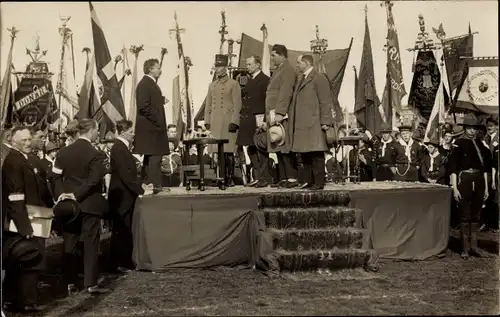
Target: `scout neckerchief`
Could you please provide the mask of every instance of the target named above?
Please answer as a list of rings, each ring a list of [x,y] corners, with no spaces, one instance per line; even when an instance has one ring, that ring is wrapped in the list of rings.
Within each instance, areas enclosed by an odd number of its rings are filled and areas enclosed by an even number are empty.
[[[387,144],[391,143],[393,140],[391,136],[388,141],[384,141],[382,138],[381,141],[383,143],[381,156],[383,157],[385,156],[385,152]]]
[[[407,143],[401,138],[399,141],[399,142],[405,149],[405,155],[407,156],[409,164],[410,162],[411,164],[411,148],[413,144],[413,139],[409,139],[411,140]]]
[[[430,163],[429,172],[435,171],[434,170],[434,159],[438,157],[440,153],[438,153],[440,152],[436,149],[434,153],[430,154],[429,153],[430,159]]]

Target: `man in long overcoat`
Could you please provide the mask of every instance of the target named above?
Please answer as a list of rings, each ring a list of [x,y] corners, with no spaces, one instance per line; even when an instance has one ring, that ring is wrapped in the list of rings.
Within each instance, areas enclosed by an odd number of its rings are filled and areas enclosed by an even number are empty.
[[[239,147],[248,146],[248,154],[255,173],[255,180],[247,185],[254,187],[266,187],[270,179],[270,175],[268,167],[268,152],[254,146],[254,136],[257,128],[261,126],[264,121],[266,92],[269,81],[269,77],[261,71],[261,60],[259,56],[252,56],[247,59],[247,69],[251,77],[246,85],[242,90],[242,106],[240,118],[240,125],[236,142]]]
[[[161,179],[161,164],[162,156],[169,154],[169,148],[164,105],[166,100],[156,82],[161,74],[161,69],[157,59],[150,59],[144,62],[144,76],[138,84],[136,90],[136,101],[137,107],[134,148],[134,153],[144,155],[143,165],[141,175],[143,183],[148,184],[153,184],[156,193],[162,188]]]
[[[332,113],[333,103],[331,96],[331,92],[327,78],[313,69],[313,57],[310,55],[304,55],[298,57],[297,66],[301,73],[297,81],[294,92],[292,104],[289,113],[289,123],[288,140],[291,147],[291,152],[301,154],[302,164],[304,178],[304,182],[300,188],[323,189],[325,182],[325,165],[324,152],[328,150],[326,139],[325,132],[333,123],[333,117]]]
[[[276,44],[272,46],[271,57],[271,62],[277,67],[271,77],[266,94],[266,121],[269,126],[279,123],[283,125],[286,136],[289,126],[287,116],[292,98],[296,75],[295,70],[287,59],[288,55],[287,49],[284,45]],[[268,151],[271,153],[276,153],[278,160],[279,182],[270,186],[275,187],[281,187],[290,188],[298,186],[296,161],[294,157],[290,152],[290,144],[288,140],[281,146],[274,146],[271,142],[268,136]]]
[[[224,147],[226,174],[226,186],[233,187],[234,183],[233,179],[235,163],[234,153],[237,151],[236,144],[237,133],[240,123],[240,112],[242,107],[241,92],[241,88],[238,82],[228,76],[227,68],[228,64],[228,56],[217,54],[215,62],[215,71],[217,78],[214,82],[210,83],[206,99],[205,112],[205,127],[210,131],[212,136],[217,139],[226,139],[230,141]],[[208,147],[209,153],[216,153],[218,148],[214,145]]]

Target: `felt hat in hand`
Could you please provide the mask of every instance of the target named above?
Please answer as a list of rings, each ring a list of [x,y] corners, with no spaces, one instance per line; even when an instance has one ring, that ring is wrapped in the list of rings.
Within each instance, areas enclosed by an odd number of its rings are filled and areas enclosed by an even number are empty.
[[[36,265],[40,263],[43,259],[43,252],[42,254],[43,247],[40,243],[38,239],[27,239],[17,234],[4,238],[4,242],[2,250],[2,260],[4,261],[4,265],[12,263],[21,263],[22,266],[28,268]]]
[[[267,132],[260,129],[258,129],[254,134],[253,138],[254,144],[257,148],[264,150],[267,150]]]
[[[275,147],[279,147],[284,145],[285,141],[285,132],[284,128],[281,124],[278,124],[271,126],[268,131],[269,131],[269,140],[271,144],[271,146]]]

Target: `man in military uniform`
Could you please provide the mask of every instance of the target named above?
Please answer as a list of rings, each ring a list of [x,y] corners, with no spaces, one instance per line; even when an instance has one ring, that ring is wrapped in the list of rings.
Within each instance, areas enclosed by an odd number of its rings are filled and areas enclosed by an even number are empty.
[[[478,224],[482,207],[488,196],[488,172],[491,171],[491,160],[489,151],[477,137],[478,130],[480,123],[478,119],[472,115],[467,115],[464,119],[463,123],[464,133],[456,141],[448,162],[448,168],[451,175],[451,180],[453,191],[453,195],[458,204],[460,219],[460,227],[462,242],[462,257],[467,259],[470,253],[479,257],[488,255],[478,247],[477,233],[479,228]]]
[[[398,172],[397,167],[400,164],[407,164],[407,159],[403,147],[391,137],[392,129],[388,124],[382,124],[380,131],[381,135],[381,140],[377,144],[375,148],[376,152],[376,159],[375,159],[377,167],[376,176],[376,181],[387,181],[394,180]]]
[[[422,149],[419,143],[414,141],[412,137],[412,127],[409,125],[403,125],[398,128],[400,133],[399,143],[404,150],[406,158],[406,162],[403,164],[396,164],[397,173],[394,179],[399,181],[416,182],[419,180],[419,172],[421,164],[422,156]]]
[[[273,73],[267,88],[266,97],[266,120],[268,127],[277,124],[282,124],[286,135],[289,128],[288,119],[288,112],[292,100],[296,78],[296,73],[295,69],[288,60],[288,50],[284,45],[276,44],[272,46],[271,55],[271,62],[277,67]],[[296,156],[289,151],[291,146],[286,138],[283,146],[274,146],[268,136],[268,149],[269,153],[276,153],[278,161],[278,166],[279,182],[271,185],[273,187],[277,187],[292,188],[298,186],[298,174]]]
[[[83,238],[84,250],[84,284],[86,291],[92,294],[109,292],[109,290],[98,286],[99,265],[98,260],[98,254],[100,239],[101,218],[107,211],[107,203],[103,195],[103,178],[106,173],[105,160],[105,154],[95,148],[92,143],[98,138],[98,122],[92,119],[83,119],[79,121],[78,130],[79,138],[70,145],[61,149],[58,153],[54,164],[53,171],[57,176],[55,180],[56,194],[59,200],[71,199],[77,202],[81,211],[77,220],[64,225],[63,232],[63,239],[65,270],[69,290],[76,288],[74,281],[77,277],[76,248],[79,241]]]
[[[266,187],[270,181],[270,174],[268,168],[268,152],[256,147],[254,143],[254,136],[256,129],[261,127],[264,123],[266,91],[269,83],[269,77],[261,71],[261,60],[259,56],[253,56],[247,59],[247,69],[251,77],[242,91],[243,100],[240,118],[240,126],[236,142],[239,147],[248,146],[248,154],[255,173],[255,180],[251,182],[247,186],[256,187]]]
[[[237,134],[240,123],[240,112],[242,107],[241,90],[239,83],[228,76],[227,68],[228,64],[228,56],[217,54],[215,60],[215,72],[217,79],[209,85],[208,93],[206,98],[205,115],[205,126],[210,132],[213,137],[217,139],[226,139],[230,142],[224,145],[224,150],[226,173],[225,185],[229,187],[235,186],[233,180],[235,164],[236,142]],[[211,144],[208,148],[209,153],[217,153],[217,146]]]
[[[28,156],[31,152],[32,135],[28,128],[17,127],[12,130],[12,147],[4,162],[2,169],[2,225],[12,220],[18,232],[2,232],[3,261],[6,277],[3,287],[5,299],[10,304],[6,309],[15,311],[30,312],[40,311],[44,308],[37,304],[38,298],[37,288],[39,273],[43,264],[44,247],[39,238],[34,237],[34,232],[28,214],[27,205],[38,206],[45,206],[38,191],[38,183],[35,169],[28,161]],[[27,248],[33,249],[38,255],[30,259],[14,258],[10,251],[22,244]]]

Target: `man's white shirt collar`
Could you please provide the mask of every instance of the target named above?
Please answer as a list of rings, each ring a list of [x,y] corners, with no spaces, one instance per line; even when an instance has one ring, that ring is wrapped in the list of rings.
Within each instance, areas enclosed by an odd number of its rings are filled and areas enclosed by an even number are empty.
[[[156,79],[152,76],[148,74],[145,75],[150,78],[156,83]]]
[[[256,72],[252,74],[252,79],[254,79],[259,75],[261,71],[259,70],[257,71]]]
[[[127,148],[131,147],[130,146],[130,142],[123,138],[124,137],[118,136],[117,135],[116,139],[119,140],[126,145]]]
[[[313,69],[313,67],[310,67],[310,68],[305,71],[304,70],[303,76],[304,74],[304,79],[307,78],[307,77],[311,72]]]
[[[4,143],[4,145],[11,149],[13,149],[13,146],[7,143]]]
[[[45,157],[46,160],[53,164],[54,164],[54,160],[49,157],[47,154]]]

